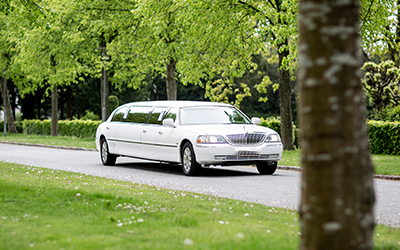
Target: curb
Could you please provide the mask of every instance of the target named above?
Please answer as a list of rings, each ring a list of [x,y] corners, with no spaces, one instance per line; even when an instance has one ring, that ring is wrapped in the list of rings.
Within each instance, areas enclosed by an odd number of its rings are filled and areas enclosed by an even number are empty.
[[[382,175],[375,174],[372,176],[376,179],[389,180],[397,181],[400,181],[400,176],[390,175]],[[290,166],[278,166],[278,169],[285,170],[287,170],[301,172],[301,168],[300,167]]]
[[[28,143],[8,142],[4,141],[0,141],[0,143],[5,144],[17,145],[30,146],[42,147],[60,149],[74,150],[83,151],[97,151],[97,149],[91,149],[75,147],[58,146],[50,145],[36,144]],[[400,176],[390,175],[381,175],[373,174],[374,178],[377,179],[387,180],[400,181]],[[292,166],[281,166],[279,164],[277,168],[281,170],[285,170],[301,172],[301,168],[300,167]]]

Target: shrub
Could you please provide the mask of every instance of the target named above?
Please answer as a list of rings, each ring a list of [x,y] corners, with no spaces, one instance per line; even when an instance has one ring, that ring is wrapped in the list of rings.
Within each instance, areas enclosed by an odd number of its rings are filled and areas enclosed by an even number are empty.
[[[101,121],[83,120],[71,120],[73,121],[66,120],[62,120],[58,122],[58,134],[62,136],[70,136],[82,138],[94,138],[95,136],[96,130]],[[23,120],[23,132],[26,134],[50,135],[51,124],[51,120],[46,120],[42,121],[38,120]]]
[[[400,155],[400,122],[392,122],[378,121],[371,120],[368,121],[369,139],[370,143],[371,153],[376,154],[396,155]]]
[[[280,137],[281,135],[280,126],[281,122],[279,117],[269,117],[265,119],[263,118],[261,118],[261,126],[267,127],[272,129],[279,133]],[[298,148],[300,147],[299,142],[300,131],[298,128],[297,130],[295,125],[293,125],[293,138],[295,147]]]

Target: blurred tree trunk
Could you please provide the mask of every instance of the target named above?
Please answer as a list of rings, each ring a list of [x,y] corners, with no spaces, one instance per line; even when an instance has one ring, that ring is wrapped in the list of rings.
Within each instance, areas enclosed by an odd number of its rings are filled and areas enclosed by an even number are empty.
[[[302,157],[302,188],[300,214],[301,220],[301,240],[300,249],[352,249],[372,249],[374,222],[373,208],[375,203],[373,184],[373,168],[370,156],[366,122],[366,115],[363,100],[360,69],[361,65],[359,42],[359,0],[300,0],[300,19],[299,66],[300,98],[300,117]]]
[[[170,57],[167,61],[166,63],[167,75],[166,83],[167,95],[167,99],[170,100],[177,100],[177,85],[175,76],[176,66],[176,62],[174,58]]]
[[[107,76],[105,67],[103,67],[101,73],[101,85],[100,83],[101,89],[100,88],[101,98],[101,111],[103,116],[103,108],[105,104],[105,110],[106,110],[104,119],[105,121],[108,117],[110,112],[109,109],[109,91],[108,76]],[[105,94],[104,91],[104,83],[105,85]],[[83,115],[85,115],[84,113]]]
[[[53,87],[52,94],[52,114],[51,131],[51,136],[58,136],[58,95],[57,86],[56,83]]]
[[[11,133],[17,133],[16,126],[14,120],[14,118],[11,106],[10,98],[6,80],[5,81],[4,77],[0,79],[1,83],[0,81],[1,96],[3,101],[4,99],[4,94],[6,98],[6,99],[4,104],[6,113],[6,119],[8,127],[8,132]],[[4,93],[4,82],[6,86],[6,93]]]

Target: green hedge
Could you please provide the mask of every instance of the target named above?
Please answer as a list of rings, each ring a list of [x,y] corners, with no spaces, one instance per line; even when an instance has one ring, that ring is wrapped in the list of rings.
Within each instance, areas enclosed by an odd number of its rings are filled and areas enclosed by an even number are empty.
[[[17,121],[13,122],[15,123],[17,131],[17,133],[22,133],[23,131],[23,126],[22,121]],[[4,129],[3,131],[4,125],[4,121],[1,121],[0,124],[0,132],[2,136]],[[8,131],[8,124],[7,126],[7,133]]]
[[[389,122],[369,120],[368,122],[369,138],[370,143],[371,153],[376,154],[396,155],[400,155],[400,122]]]
[[[281,136],[280,125],[280,118],[276,117],[271,117],[264,119],[265,118],[261,118],[261,126],[264,126],[272,129],[279,133],[280,137]],[[293,130],[294,144],[296,148],[298,148],[300,147],[299,142],[300,132],[299,128],[298,130],[294,124],[293,126]]]
[[[72,136],[82,138],[94,138],[95,136],[96,130],[101,121],[81,120],[71,120],[73,121],[66,120],[62,120],[58,122],[58,134],[62,136]],[[28,134],[47,135],[51,135],[51,120],[23,120],[23,133]]]
[[[396,155],[400,155],[400,122],[392,122],[376,121],[370,120],[368,123],[370,147],[371,147],[371,153],[376,154]],[[59,135],[66,136],[73,136],[83,138],[94,138],[95,136],[96,130],[101,121],[81,120],[63,120],[59,122]],[[22,125],[24,134],[50,135],[51,124],[51,120],[24,120]],[[272,118],[262,119],[261,125],[272,129],[276,131],[280,134],[280,119],[274,117]],[[296,129],[294,125],[294,143],[297,148],[299,148],[299,129]]]

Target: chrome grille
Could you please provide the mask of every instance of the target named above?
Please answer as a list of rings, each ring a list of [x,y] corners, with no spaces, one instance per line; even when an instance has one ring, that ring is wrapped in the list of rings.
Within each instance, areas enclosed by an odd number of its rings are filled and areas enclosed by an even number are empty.
[[[247,133],[245,134],[235,134],[227,135],[227,136],[231,143],[236,144],[257,144],[262,142],[265,138],[265,134],[259,133]]]

